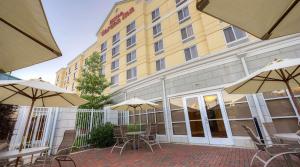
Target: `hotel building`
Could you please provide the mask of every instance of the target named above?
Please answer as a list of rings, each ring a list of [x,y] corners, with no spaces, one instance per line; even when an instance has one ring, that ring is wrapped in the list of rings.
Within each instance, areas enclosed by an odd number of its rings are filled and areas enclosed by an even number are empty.
[[[248,95],[229,95],[223,91],[224,86],[237,80],[266,65],[275,59],[292,58],[300,57],[300,34],[266,41],[261,41],[237,28],[200,12],[196,8],[197,0],[124,0],[115,4],[97,33],[97,41],[69,63],[67,67],[58,70],[56,85],[71,91],[75,91],[76,83],[75,79],[80,75],[80,71],[84,66],[85,59],[94,52],[100,52],[102,64],[101,72],[112,84],[105,92],[112,94],[114,103],[120,102],[133,97],[137,97],[158,103],[160,107],[156,110],[139,113],[119,114],[120,120],[128,118],[128,122],[139,121],[143,124],[155,123],[159,124],[159,139],[163,141],[201,144],[251,146],[250,139],[240,125],[245,124],[253,129],[264,138],[270,137],[262,124],[267,123],[273,123],[279,132],[293,132],[297,130],[297,124],[299,117],[295,111],[295,107],[288,92],[281,90],[262,94]],[[300,90],[295,90],[295,94],[300,95]]]

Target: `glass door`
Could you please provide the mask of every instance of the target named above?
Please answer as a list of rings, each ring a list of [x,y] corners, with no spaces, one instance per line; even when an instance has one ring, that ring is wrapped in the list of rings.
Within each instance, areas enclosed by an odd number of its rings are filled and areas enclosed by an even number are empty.
[[[185,115],[187,122],[186,120],[187,131],[190,143],[200,143],[207,144],[209,143],[208,139],[208,135],[206,130],[205,127],[205,116],[204,118],[202,113],[201,115],[200,108],[200,100],[199,96],[196,96],[192,97],[188,97],[184,98]]]
[[[187,122],[186,123],[189,138],[189,142],[194,143],[212,144],[231,145],[232,143],[232,137],[230,128],[227,116],[225,110],[224,104],[222,102],[220,93],[214,93],[212,94],[205,94],[197,96],[188,97],[184,98],[185,114]]]
[[[205,119],[205,123],[208,133],[209,143],[212,144],[232,145],[233,144],[232,139],[232,135],[228,120],[227,115],[225,111],[225,107],[222,101],[221,95],[216,93],[217,94],[207,94],[200,97],[202,101],[202,112],[204,116],[205,114],[206,121]]]

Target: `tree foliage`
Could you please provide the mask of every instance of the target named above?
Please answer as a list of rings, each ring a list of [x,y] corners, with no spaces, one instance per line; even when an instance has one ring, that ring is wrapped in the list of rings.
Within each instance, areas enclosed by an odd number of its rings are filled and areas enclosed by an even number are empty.
[[[81,97],[85,99],[89,102],[81,106],[80,107],[80,108],[89,109],[99,109],[104,107],[104,105],[109,104],[111,100],[110,99],[110,95],[105,95],[104,92],[105,89],[110,86],[110,83],[106,80],[105,76],[100,73],[102,66],[100,59],[100,55],[98,52],[94,52],[85,62],[85,66],[82,70],[81,76],[77,79],[78,85],[76,88],[81,93]]]
[[[0,104],[0,140],[4,140],[9,139],[10,136],[7,135],[11,135],[13,131],[15,122],[14,118],[14,114],[16,114],[17,106],[10,105]]]

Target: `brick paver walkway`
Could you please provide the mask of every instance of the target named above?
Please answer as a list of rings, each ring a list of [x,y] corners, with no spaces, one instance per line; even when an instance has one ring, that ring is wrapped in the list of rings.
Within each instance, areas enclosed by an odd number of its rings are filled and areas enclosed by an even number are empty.
[[[147,149],[143,148],[138,151],[131,150],[129,149],[124,151],[124,153],[120,157],[118,150],[111,154],[109,149],[94,149],[86,151],[76,154],[72,155],[76,162],[78,167],[249,167],[250,160],[255,151],[250,149],[230,148],[221,147],[205,146],[186,145],[176,144],[162,144],[163,149],[155,148],[154,154]],[[285,164],[278,161],[270,166],[285,166]],[[71,167],[72,166],[69,162],[65,162],[63,166]],[[257,162],[255,166],[262,166]],[[53,165],[57,167],[56,161]]]

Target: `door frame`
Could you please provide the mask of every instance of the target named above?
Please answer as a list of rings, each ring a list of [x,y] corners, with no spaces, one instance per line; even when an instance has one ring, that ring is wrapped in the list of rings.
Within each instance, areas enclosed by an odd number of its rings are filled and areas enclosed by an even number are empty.
[[[226,111],[225,105],[222,96],[221,92],[217,91],[213,91],[213,92],[200,93],[183,97],[184,113],[186,122],[186,126],[188,138],[189,143],[200,144],[224,145],[233,145],[233,139],[228,117]],[[216,95],[219,103],[223,120],[227,135],[227,138],[220,138],[212,137],[209,125],[206,108],[205,105],[204,96],[208,96],[209,95]],[[187,109],[187,105],[186,100],[191,98],[197,98],[199,106],[199,111],[201,115],[201,119],[205,137],[192,137],[191,133],[190,122]]]

